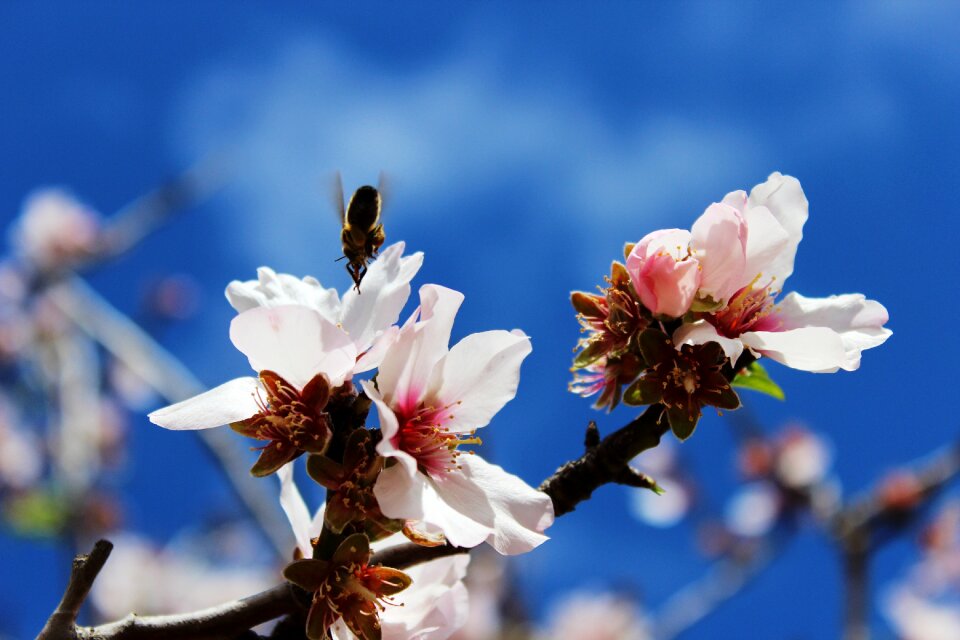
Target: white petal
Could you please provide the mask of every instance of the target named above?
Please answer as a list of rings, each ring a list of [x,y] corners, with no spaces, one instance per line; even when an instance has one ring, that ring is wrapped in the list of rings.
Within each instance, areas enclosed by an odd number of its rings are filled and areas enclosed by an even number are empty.
[[[387,248],[370,266],[364,278],[359,292],[352,286],[344,295],[340,321],[342,326],[350,335],[358,346],[359,352],[369,348],[377,334],[396,322],[402,309],[410,295],[410,282],[422,266],[423,253],[419,252],[407,257],[401,257],[405,244],[401,241]]]
[[[311,531],[312,521],[307,506],[294,481],[294,463],[290,462],[279,469],[276,474],[281,484],[279,500],[282,508],[290,524],[297,542],[298,547],[305,558],[312,557]]]
[[[781,289],[785,280],[792,274],[796,252],[803,235],[802,230],[808,216],[808,203],[798,179],[775,172],[768,177],[766,182],[753,188],[748,199],[748,211],[754,207],[764,207],[772,214],[786,234],[787,242],[777,256],[762,269],[765,276],[775,277]]]
[[[385,468],[377,478],[373,491],[383,514],[390,518],[421,520],[423,515],[424,507],[424,494],[428,491],[426,476],[420,473],[409,474],[401,463]]]
[[[373,343],[358,359],[354,368],[354,374],[362,373],[379,367],[388,350],[399,336],[400,328],[396,326],[391,326],[384,330],[374,339]]]
[[[257,307],[272,307],[290,305],[302,305],[316,310],[328,320],[334,323],[339,321],[341,305],[336,290],[332,288],[326,289],[314,278],[308,276],[301,280],[289,274],[278,274],[268,267],[260,267],[258,271],[258,280],[241,282],[236,280],[229,284],[225,293],[229,302],[239,313]]]
[[[239,314],[231,323],[230,336],[234,345],[247,356],[252,368],[257,371],[272,370],[301,390],[318,373],[325,373],[333,386],[339,386],[351,373],[356,360],[356,349],[348,335],[313,309],[302,306],[282,306],[273,308],[254,308]]]
[[[211,428],[247,419],[258,413],[260,409],[257,399],[259,384],[256,378],[244,377],[235,379],[196,396],[153,412],[148,417],[153,423],[165,428],[175,430],[191,430]]]
[[[740,337],[743,344],[755,352],[795,369],[821,373],[831,373],[836,371],[847,362],[846,353],[840,335],[831,329],[824,327],[805,327],[779,332],[760,331],[743,333]]]
[[[412,412],[422,399],[435,364],[446,354],[453,322],[463,298],[461,293],[435,285],[426,285],[420,288],[421,305],[418,322],[406,322],[397,339],[389,348],[380,365],[377,380],[378,388],[390,406],[403,412]]]
[[[736,363],[743,351],[743,344],[740,339],[727,338],[718,334],[715,327],[705,320],[700,320],[693,323],[686,323],[680,326],[673,334],[673,341],[678,349],[684,345],[698,345],[713,342],[720,344],[725,354],[729,359],[731,363]]]
[[[457,556],[441,559],[415,566],[404,571],[414,580],[410,587],[394,597],[399,606],[387,608],[381,616],[384,640],[446,640],[466,623],[469,610],[468,594],[463,581],[470,555],[462,554]]]
[[[748,230],[746,261],[743,272],[744,277],[741,286],[746,286],[759,276],[758,286],[762,287],[772,283],[774,289],[782,289],[783,281],[772,280],[776,277],[775,265],[788,246],[790,240],[787,233],[769,210],[764,207],[751,207],[744,214]]]
[[[461,524],[449,511],[453,511],[488,529],[486,539],[500,554],[511,555],[530,551],[548,539],[542,532],[552,524],[554,518],[552,501],[547,495],[533,488],[517,477],[475,455],[464,455],[457,459],[462,469],[433,480],[433,485],[447,512],[442,514],[445,522],[436,521],[441,515],[440,504],[425,504],[423,520],[439,525],[451,543],[466,547],[476,531],[471,527],[460,530]]]
[[[454,432],[464,432],[486,426],[497,412],[509,401],[515,397],[519,381],[521,363],[532,350],[529,337],[498,330],[472,334],[457,343],[435,367],[429,384],[426,403],[449,408],[448,419],[444,426]]]
[[[852,294],[836,295],[825,298],[808,298],[796,293],[789,293],[778,305],[776,315],[786,329],[810,326],[821,326],[831,328],[839,334],[843,342],[847,357],[844,363],[839,366],[846,370],[858,369],[862,351],[883,344],[893,333],[884,327],[889,317],[886,309],[878,302],[866,299],[862,294]]]

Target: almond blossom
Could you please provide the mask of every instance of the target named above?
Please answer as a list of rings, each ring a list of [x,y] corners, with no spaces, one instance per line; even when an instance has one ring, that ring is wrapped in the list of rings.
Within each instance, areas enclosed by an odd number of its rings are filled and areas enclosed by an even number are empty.
[[[252,308],[239,314],[230,324],[230,339],[245,356],[258,376],[237,378],[192,398],[156,411],[148,416],[157,425],[173,430],[202,429],[229,424],[244,435],[268,441],[252,471],[256,475],[268,475],[304,451],[323,452],[331,434],[329,419],[324,410],[333,392],[352,376],[357,356],[355,343],[343,330],[314,310],[303,306],[288,305],[269,308]]]
[[[348,288],[341,300],[335,288],[324,288],[318,280],[309,276],[300,279],[294,276],[276,272],[267,267],[258,268],[258,279],[244,282],[234,281],[227,286],[226,296],[231,305],[240,313],[258,307],[273,307],[287,305],[301,305],[315,310],[328,321],[342,328],[351,338],[360,357],[353,373],[369,371],[377,367],[387,346],[396,335],[395,323],[410,294],[410,282],[422,265],[424,253],[418,252],[403,258],[404,242],[398,242],[385,249],[367,269],[362,293],[355,287]]]
[[[383,470],[373,490],[382,511],[388,517],[408,520],[408,527],[426,534],[441,532],[451,544],[470,548],[486,541],[502,554],[525,553],[547,539],[542,533],[553,521],[552,500],[513,475],[475,455],[462,455],[459,446],[481,444],[474,432],[485,425],[517,392],[520,364],[531,351],[530,339],[520,332],[494,331],[472,334],[448,349],[453,321],[464,295],[433,284],[420,288],[421,305],[402,329],[382,361],[375,383],[363,381],[363,388],[378,410],[382,439],[376,450],[394,463]]]
[[[745,348],[756,355],[768,357],[792,368],[815,372],[858,369],[862,350],[882,344],[893,333],[882,326],[888,321],[887,311],[882,305],[859,294],[836,295],[826,298],[809,298],[791,292],[778,303],[774,301],[793,271],[794,260],[808,213],[808,202],[796,178],[774,172],[764,184],[754,187],[749,196],[743,191],[731,192],[719,203],[710,206],[694,225],[689,248],[691,259],[696,260],[701,270],[699,288],[692,304],[694,318],[677,329],[673,336],[676,346],[718,342],[731,362],[736,362]]]
[[[461,554],[431,561],[403,570],[413,580],[410,586],[392,597],[379,616],[383,640],[445,640],[466,623],[468,611],[468,598],[464,580],[470,559],[469,554]],[[294,481],[292,464],[288,464],[276,472],[281,484],[280,501],[296,537],[298,554],[306,559],[312,556],[311,539],[319,535],[324,522],[324,509],[322,505],[312,517]],[[342,620],[337,620],[330,628],[331,640],[351,640],[356,637]],[[401,533],[373,544],[373,550],[378,551],[406,542],[406,538]]]

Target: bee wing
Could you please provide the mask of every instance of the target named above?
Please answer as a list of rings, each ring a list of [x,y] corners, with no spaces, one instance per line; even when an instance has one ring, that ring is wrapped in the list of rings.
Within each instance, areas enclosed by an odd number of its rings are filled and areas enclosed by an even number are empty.
[[[386,206],[386,204],[392,193],[393,182],[387,174],[382,169],[378,176],[378,184],[377,189],[380,195],[381,215]]]
[[[345,223],[345,209],[343,187],[341,175],[339,170],[334,172],[334,174],[331,179],[331,197],[334,208],[338,213],[340,218],[341,223]]]

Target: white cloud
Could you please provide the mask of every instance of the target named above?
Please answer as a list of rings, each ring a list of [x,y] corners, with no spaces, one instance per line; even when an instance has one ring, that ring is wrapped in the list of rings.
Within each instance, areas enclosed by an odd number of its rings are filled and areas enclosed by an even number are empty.
[[[178,151],[186,160],[217,148],[230,148],[237,163],[237,186],[232,193],[233,221],[240,214],[261,260],[277,254],[310,253],[311,243],[302,229],[317,228],[316,219],[328,214],[333,221],[326,181],[334,169],[342,170],[346,190],[375,180],[381,169],[398,182],[405,203],[468,199],[471,194],[491,192],[504,183],[523,184],[531,197],[502,215],[541,215],[553,225],[628,219],[637,233],[659,221],[678,191],[723,194],[745,165],[757,165],[762,146],[747,132],[730,126],[701,123],[666,113],[618,124],[603,120],[602,110],[584,99],[579,87],[557,86],[533,89],[499,71],[494,55],[459,55],[429,67],[399,71],[369,64],[352,52],[314,37],[289,44],[281,53],[254,66],[228,64],[208,69],[189,87],[182,100],[174,134]],[[446,215],[426,208],[419,215]],[[758,180],[768,170],[758,167]]]

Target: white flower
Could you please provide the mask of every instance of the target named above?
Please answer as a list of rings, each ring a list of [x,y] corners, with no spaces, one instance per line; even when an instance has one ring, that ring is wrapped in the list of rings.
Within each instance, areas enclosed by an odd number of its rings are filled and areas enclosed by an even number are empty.
[[[16,249],[33,263],[42,269],[51,269],[90,255],[96,250],[100,237],[100,217],[96,212],[80,202],[69,193],[60,189],[48,188],[35,191],[26,198],[21,215],[14,226],[12,236]]]
[[[231,323],[230,336],[235,346],[248,357],[251,366],[260,376],[237,378],[199,395],[149,414],[149,419],[157,425],[173,430],[202,429],[228,424],[244,435],[268,442],[251,472],[259,476],[270,474],[304,451],[320,453],[326,449],[331,433],[329,417],[324,410],[332,390],[350,378],[356,361],[356,346],[348,335],[313,309],[296,305],[252,308],[238,315]]]
[[[235,347],[246,355],[254,372],[273,371],[300,391],[318,374],[325,374],[331,387],[337,387],[351,376],[357,350],[347,334],[315,311],[301,306],[281,306],[270,308],[254,308],[240,314],[231,322],[230,337]],[[173,430],[209,428],[244,420],[259,413],[262,408],[259,398],[260,384],[256,377],[240,377],[232,380],[192,398],[153,412],[148,416],[154,424]]]
[[[342,328],[351,338],[360,357],[353,373],[360,373],[377,367],[384,351],[395,336],[394,325],[410,294],[410,282],[422,266],[423,258],[422,251],[403,258],[404,242],[399,242],[385,249],[369,267],[363,281],[362,293],[352,286],[344,293],[342,301],[334,288],[325,289],[314,277],[297,278],[287,274],[279,274],[267,267],[258,268],[258,280],[230,282],[226,290],[226,298],[239,313],[258,307],[274,307],[286,305],[301,305],[317,311],[328,321]]]
[[[365,392],[377,406],[383,438],[376,448],[379,454],[395,460],[379,477],[373,491],[385,516],[418,522],[418,526],[434,533],[438,528],[453,545],[473,547],[487,540],[499,553],[512,554],[529,551],[547,539],[542,533],[553,521],[552,500],[516,477],[474,455],[461,455],[458,445],[480,443],[473,433],[488,422],[516,393],[521,362],[531,351],[529,338],[520,332],[492,331],[470,335],[448,350],[453,319],[464,297],[460,293],[432,284],[420,289],[421,308],[405,324],[382,361],[375,384],[363,381]]]
[[[712,205],[695,225],[691,248],[702,267],[701,288],[698,297],[700,308],[709,309],[698,321],[684,324],[673,334],[674,341],[678,348],[685,344],[719,343],[733,363],[747,347],[756,355],[769,357],[792,368],[815,372],[853,371],[859,367],[862,350],[882,344],[893,333],[882,326],[888,321],[887,311],[882,305],[859,294],[848,294],[823,298],[808,298],[792,292],[776,305],[774,300],[793,271],[794,259],[808,213],[808,203],[796,178],[773,172],[766,182],[755,187],[748,196],[743,190],[728,194],[721,204]]]
[[[387,606],[380,616],[383,640],[445,640],[466,623],[468,612],[468,595],[463,581],[470,559],[468,554],[460,554],[417,565],[403,570],[412,580],[411,586],[390,598],[397,606]],[[281,482],[280,502],[294,532],[300,552],[305,557],[312,557],[311,539],[319,535],[323,524],[324,511],[322,506],[312,517],[294,481],[292,464],[287,464],[276,472]],[[340,619],[331,629],[332,640],[354,640],[354,636]],[[373,550],[378,551],[407,542],[401,533],[373,544]]]
[[[651,637],[647,623],[637,606],[628,599],[611,593],[576,592],[568,595],[552,607],[549,628],[542,637],[547,640],[646,640]]]

